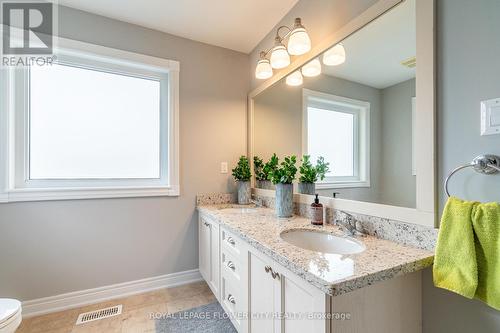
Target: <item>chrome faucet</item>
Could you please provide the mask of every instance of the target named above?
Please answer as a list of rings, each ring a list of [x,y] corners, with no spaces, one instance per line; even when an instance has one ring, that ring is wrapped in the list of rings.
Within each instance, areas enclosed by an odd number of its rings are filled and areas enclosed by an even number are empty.
[[[345,212],[341,212],[341,214],[345,217],[338,219],[335,220],[335,224],[339,226],[343,229],[351,236],[363,235],[362,230],[360,223],[356,221],[355,217],[350,214]]]

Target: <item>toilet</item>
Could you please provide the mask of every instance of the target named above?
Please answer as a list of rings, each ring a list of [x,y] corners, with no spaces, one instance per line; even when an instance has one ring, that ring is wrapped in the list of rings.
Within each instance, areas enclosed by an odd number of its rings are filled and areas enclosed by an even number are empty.
[[[0,298],[0,333],[14,333],[19,326],[22,320],[21,309],[21,302],[17,300],[13,299],[5,298]]]

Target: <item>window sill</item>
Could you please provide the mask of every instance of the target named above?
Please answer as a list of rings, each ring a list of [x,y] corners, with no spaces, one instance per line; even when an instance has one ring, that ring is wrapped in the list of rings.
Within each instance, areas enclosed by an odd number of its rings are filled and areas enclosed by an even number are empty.
[[[350,188],[365,188],[370,187],[370,181],[353,181],[349,182],[343,182],[325,183],[327,182],[321,183],[316,183],[316,189],[329,189]]]
[[[12,202],[35,201],[62,200],[89,199],[118,198],[143,197],[172,196],[180,196],[179,186],[171,186],[167,187],[163,186],[161,187],[120,187],[110,188],[39,188],[35,189],[29,188],[17,189],[11,190],[4,194],[0,194],[0,202]]]

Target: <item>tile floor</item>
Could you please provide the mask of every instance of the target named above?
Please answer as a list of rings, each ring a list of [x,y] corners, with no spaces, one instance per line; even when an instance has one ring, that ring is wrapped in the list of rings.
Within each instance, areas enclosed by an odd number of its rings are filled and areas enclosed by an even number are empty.
[[[173,313],[210,303],[215,301],[215,297],[205,282],[199,282],[191,284],[167,289],[161,289],[155,291],[91,305],[50,314],[24,319],[16,333],[85,333],[89,332],[116,333],[132,333],[155,332],[155,320],[150,318],[151,314],[158,314]],[[122,314],[120,315],[76,326],[75,323],[80,313],[113,306],[123,304]]]

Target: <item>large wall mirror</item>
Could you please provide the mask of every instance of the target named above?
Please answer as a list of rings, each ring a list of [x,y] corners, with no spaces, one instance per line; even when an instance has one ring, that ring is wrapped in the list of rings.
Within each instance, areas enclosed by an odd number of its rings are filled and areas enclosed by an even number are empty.
[[[266,162],[275,152],[278,157],[295,155],[299,158],[309,154],[313,163],[321,156],[329,163],[329,170],[323,180],[316,183],[316,192],[340,208],[427,225],[434,226],[434,157],[434,133],[434,117],[433,44],[432,27],[421,26],[430,22],[417,22],[417,17],[433,20],[433,1],[427,1],[417,6],[417,0],[404,0],[379,14],[368,22],[346,36],[326,46],[313,56],[302,60],[302,65],[263,88],[250,94],[251,132],[250,156],[260,156]],[[256,189],[272,190],[267,183],[255,182]],[[432,200],[425,199],[427,194]]]

